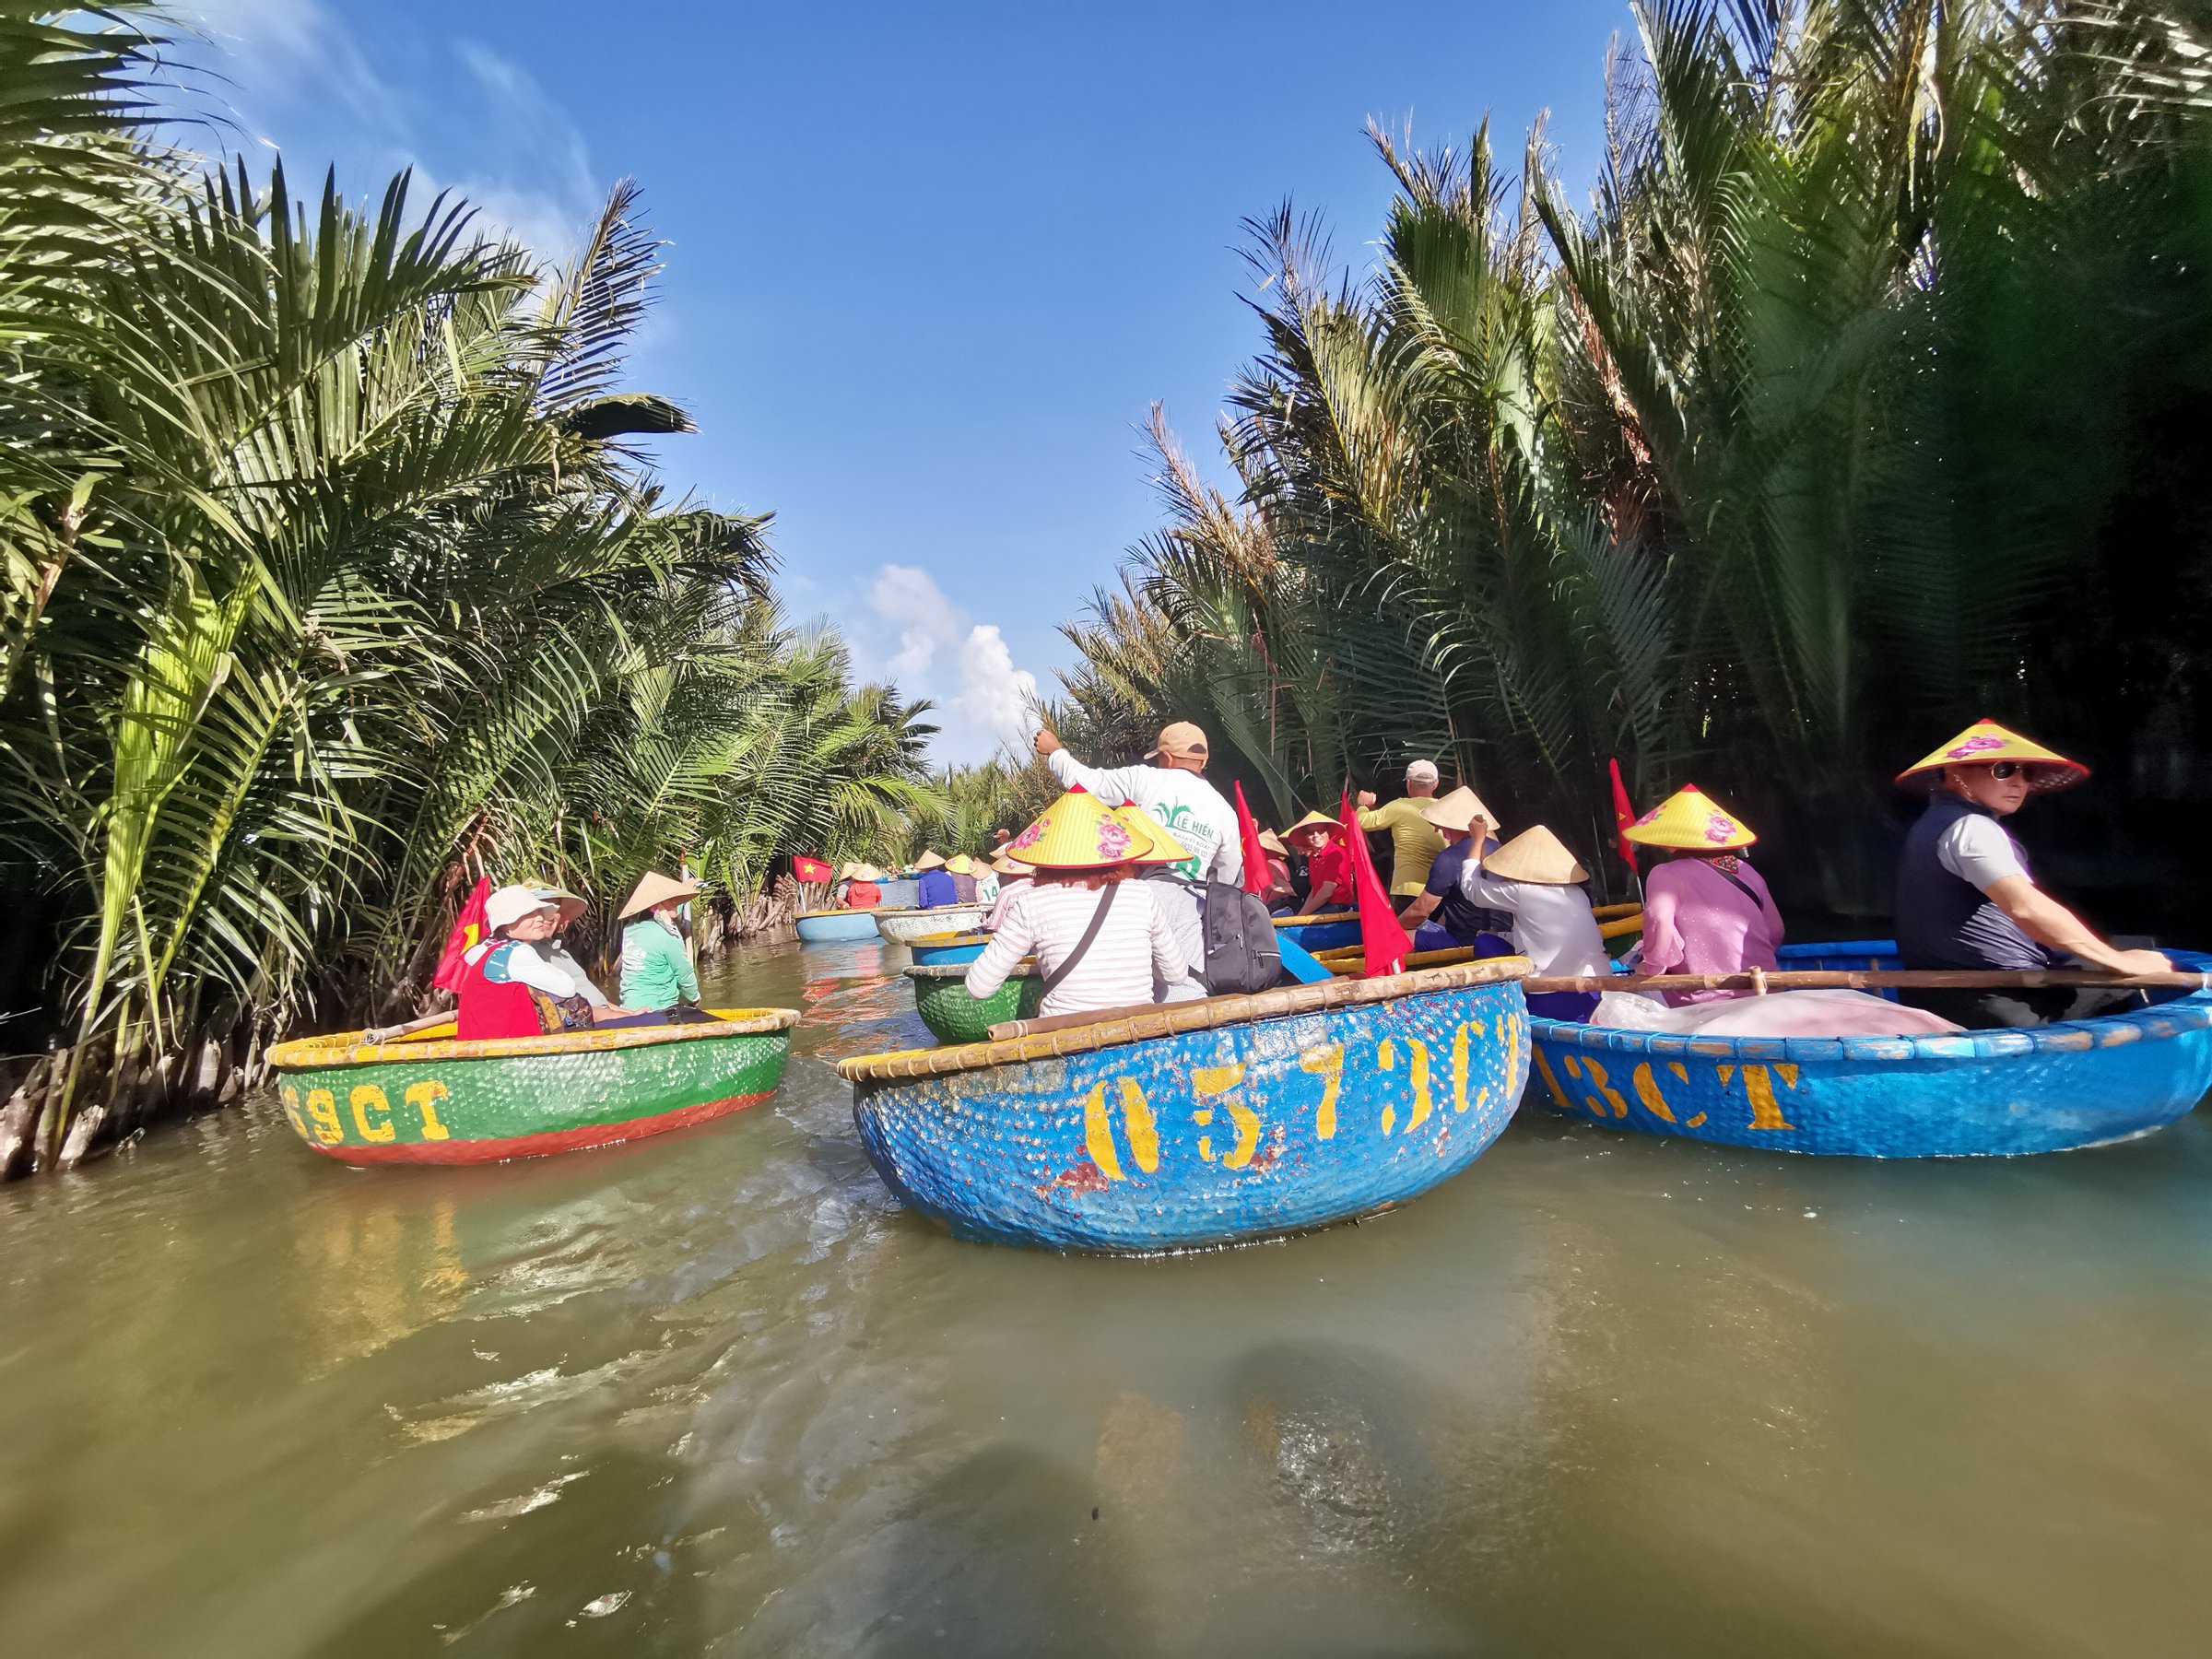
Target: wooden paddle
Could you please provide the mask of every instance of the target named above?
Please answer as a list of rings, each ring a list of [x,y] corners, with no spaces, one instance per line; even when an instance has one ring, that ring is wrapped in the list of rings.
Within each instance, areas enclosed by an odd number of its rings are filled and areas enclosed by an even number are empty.
[[[2191,971],[2123,975],[2083,970],[1999,971],[1824,971],[1806,970],[1716,974],[1580,975],[1531,977],[1522,982],[1527,994],[1586,991],[1743,990],[1761,994],[1771,991],[1817,988],[1922,988],[1993,989],[2097,986],[2127,989],[2212,989],[2212,974]]]
[[[363,1032],[362,1041],[368,1044],[383,1043],[424,1030],[435,1026],[453,1021],[456,1017],[453,1010],[428,1015],[401,1025],[386,1028],[370,1028]]]

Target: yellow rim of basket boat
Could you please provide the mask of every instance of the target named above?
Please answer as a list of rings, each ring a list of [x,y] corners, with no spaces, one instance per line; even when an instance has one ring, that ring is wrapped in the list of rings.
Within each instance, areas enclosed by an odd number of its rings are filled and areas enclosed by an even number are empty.
[[[1091,1052],[1174,1035],[1524,978],[1535,971],[1527,958],[1513,956],[1426,969],[1370,980],[1344,979],[1161,1006],[1144,1012],[1016,1039],[851,1057],[836,1063],[840,1075],[853,1081],[877,1081],[945,1075]]]
[[[789,1030],[800,1022],[799,1011],[787,1008],[707,1009],[717,1017],[717,1023],[567,1031],[533,1037],[463,1041],[451,1037],[452,1022],[375,1043],[363,1041],[366,1032],[357,1031],[299,1039],[275,1046],[268,1053],[269,1065],[284,1071],[419,1060],[456,1060],[569,1054],[648,1047],[672,1042]]]

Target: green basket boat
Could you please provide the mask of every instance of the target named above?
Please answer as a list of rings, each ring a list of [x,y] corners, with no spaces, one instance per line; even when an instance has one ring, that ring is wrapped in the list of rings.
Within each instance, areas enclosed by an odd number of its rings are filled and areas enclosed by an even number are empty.
[[[986,1041],[990,1025],[1035,1016],[1042,1000],[1042,983],[1031,962],[1025,962],[989,997],[979,999],[968,994],[963,982],[968,963],[917,965],[904,971],[913,986],[917,1009],[925,1025],[942,1042],[951,1044]]]
[[[457,1041],[451,1022],[397,1040],[371,1043],[363,1031],[305,1039],[280,1044],[269,1055],[288,1119],[310,1148],[350,1164],[452,1164],[493,1161],[612,1144],[702,1123],[767,1099],[782,1079],[796,1009],[717,1009],[718,1023],[575,1032],[492,1041]]]

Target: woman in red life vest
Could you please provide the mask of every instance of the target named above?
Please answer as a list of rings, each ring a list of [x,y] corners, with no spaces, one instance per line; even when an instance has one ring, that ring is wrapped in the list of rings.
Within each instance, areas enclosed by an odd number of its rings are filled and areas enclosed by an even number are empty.
[[[464,954],[455,1036],[464,1041],[527,1037],[624,1021],[634,1011],[611,1003],[582,975],[572,959],[550,943],[568,916],[562,903],[572,896],[523,885],[507,885],[489,895],[484,912],[491,935]]]

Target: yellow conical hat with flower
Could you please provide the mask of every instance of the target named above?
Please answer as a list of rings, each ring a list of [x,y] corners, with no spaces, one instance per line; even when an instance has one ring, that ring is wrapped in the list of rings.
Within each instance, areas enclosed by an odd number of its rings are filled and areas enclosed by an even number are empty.
[[[1182,863],[1195,856],[1156,819],[1133,804],[1124,803],[1109,810],[1135,833],[1150,840],[1153,850],[1149,854],[1137,858],[1135,862],[1152,865],[1171,865]]]
[[[966,853],[959,853],[946,861],[944,867],[950,875],[973,875],[975,866],[974,863]]]
[[[2031,788],[2041,793],[2060,790],[2080,783],[2089,776],[2089,769],[2030,741],[1985,717],[1896,778],[1899,785],[1932,790],[1939,784],[1943,767],[1950,765],[1985,765],[2009,761],[2025,768]]]
[[[1153,853],[1155,828],[1147,819],[1141,829],[1124,820],[1078,785],[1062,795],[1007,845],[1007,854],[1037,868],[1059,870],[1101,869],[1147,857]]]
[[[1750,846],[1758,838],[1748,827],[1692,784],[1686,784],[1656,807],[1637,819],[1622,832],[1628,840],[1641,844],[1668,849],[1704,852],[1721,852]]]

